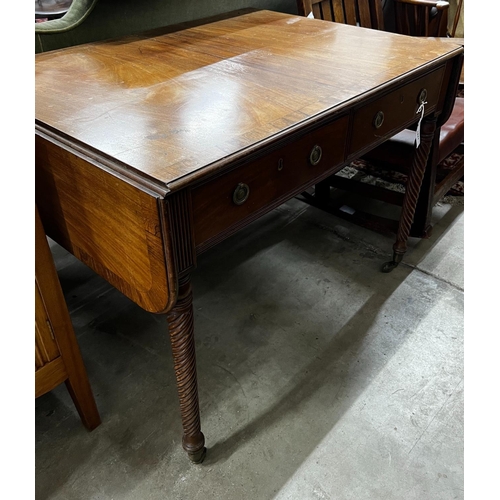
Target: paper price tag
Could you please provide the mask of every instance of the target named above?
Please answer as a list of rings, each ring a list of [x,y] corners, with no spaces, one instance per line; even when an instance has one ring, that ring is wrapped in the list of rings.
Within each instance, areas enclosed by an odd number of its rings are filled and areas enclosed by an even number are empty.
[[[422,120],[424,116],[425,110],[425,104],[427,104],[427,102],[423,101],[420,105],[416,112],[416,114],[421,113],[420,119],[419,120],[416,131],[416,138],[415,140],[416,148],[418,148],[420,144],[420,129]]]

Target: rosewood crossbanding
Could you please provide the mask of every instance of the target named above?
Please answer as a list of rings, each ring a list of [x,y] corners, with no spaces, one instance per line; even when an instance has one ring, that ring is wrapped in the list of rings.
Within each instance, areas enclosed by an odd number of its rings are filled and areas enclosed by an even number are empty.
[[[406,241],[425,167],[433,127],[443,120],[451,107],[462,62],[462,48],[436,42],[268,11],[255,11],[213,22],[78,46],[36,55],[36,200],[47,234],[148,312],[167,313],[181,407],[184,448],[193,461],[201,461],[205,453],[197,390],[190,274],[196,267],[197,256],[282,203],[322,181],[359,156],[419,119],[418,109],[423,89],[426,95],[421,144],[416,155],[391,266],[397,265],[406,249]]]

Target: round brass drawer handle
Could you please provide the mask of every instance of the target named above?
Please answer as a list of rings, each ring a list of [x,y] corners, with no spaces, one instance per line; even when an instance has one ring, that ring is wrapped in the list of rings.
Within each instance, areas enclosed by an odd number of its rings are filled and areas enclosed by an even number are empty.
[[[384,113],[381,111],[380,111],[375,115],[374,119],[373,124],[376,129],[379,129],[382,125],[384,121]]]
[[[312,149],[309,156],[309,160],[310,164],[314,166],[318,164],[320,161],[322,157],[322,149],[319,145],[315,145]]]
[[[418,103],[421,104],[427,101],[427,89],[424,88],[420,90],[418,97]]]
[[[233,202],[237,205],[241,205],[248,199],[250,191],[250,189],[248,185],[244,183],[239,183],[233,193]]]

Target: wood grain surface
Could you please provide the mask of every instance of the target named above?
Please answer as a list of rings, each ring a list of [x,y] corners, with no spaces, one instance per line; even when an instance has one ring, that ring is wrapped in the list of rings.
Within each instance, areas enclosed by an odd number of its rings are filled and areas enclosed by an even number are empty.
[[[35,397],[39,397],[52,389],[64,381],[80,416],[83,424],[90,430],[98,426],[101,422],[76,337],[47,239],[37,208],[35,206]]]
[[[250,14],[155,37],[133,36],[118,40],[78,46],[36,55],[36,122],[122,163],[130,169],[171,188],[200,169],[206,170],[243,155],[255,145],[287,133],[336,108],[340,110],[370,93],[441,58],[446,59],[461,49],[437,42],[274,12],[259,11]]]
[[[170,232],[165,227],[163,202],[158,195],[143,190],[95,165],[45,137],[36,135],[36,200],[47,234],[132,300],[148,311],[161,312],[175,303],[174,265],[167,260],[171,254],[168,250]]]

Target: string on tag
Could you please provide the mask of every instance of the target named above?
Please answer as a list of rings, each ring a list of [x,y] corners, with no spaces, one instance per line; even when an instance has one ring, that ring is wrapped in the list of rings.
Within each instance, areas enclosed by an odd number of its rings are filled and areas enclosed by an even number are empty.
[[[427,101],[422,101],[418,109],[417,108],[416,114],[421,113],[420,119],[419,119],[416,131],[416,138],[415,140],[416,148],[418,148],[420,144],[420,129],[422,120],[424,116],[425,110],[425,104],[427,104]]]

